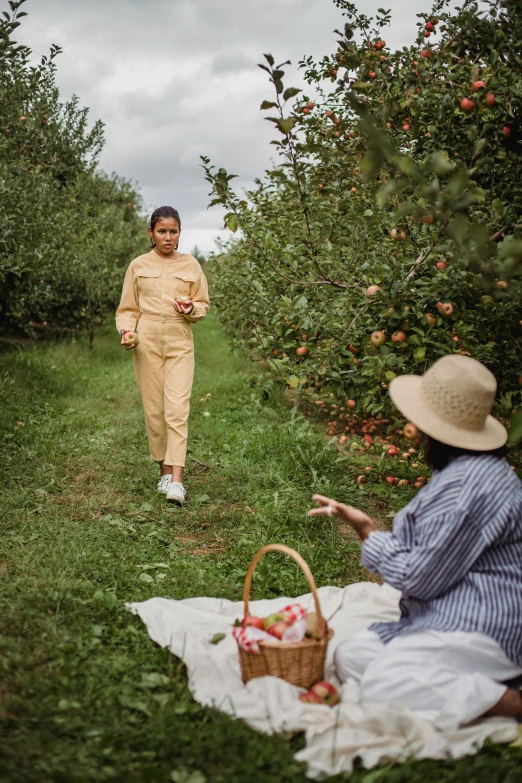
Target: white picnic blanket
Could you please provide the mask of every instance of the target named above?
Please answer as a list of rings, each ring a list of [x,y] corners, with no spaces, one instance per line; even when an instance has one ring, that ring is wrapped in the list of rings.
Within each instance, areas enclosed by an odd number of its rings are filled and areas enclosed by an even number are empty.
[[[305,731],[306,747],[294,757],[307,765],[307,776],[317,780],[351,769],[358,756],[365,768],[410,758],[425,759],[455,758],[475,753],[488,738],[495,742],[511,742],[518,737],[516,721],[510,719],[490,718],[450,732],[443,733],[408,709],[392,705],[360,705],[358,685],[352,679],[342,687],[342,703],[333,708],[300,702],[297,695],[304,691],[275,677],[265,677],[252,680],[245,685],[241,682],[237,645],[230,632],[234,620],[243,616],[243,603],[208,597],[177,600],[153,598],[144,602],[128,604],[127,608],[142,619],[152,640],[182,659],[187,667],[190,688],[195,700],[204,705],[214,707],[236,718],[245,720],[253,729],[264,733]],[[399,592],[386,585],[363,582],[341,588],[324,586],[318,590],[322,611],[335,633],[329,646],[325,678],[336,682],[332,664],[333,652],[340,641],[376,621],[397,619]],[[313,601],[311,593],[297,598],[284,597],[250,602],[251,614],[265,616],[296,600],[313,612]],[[216,633],[226,633],[226,637],[216,645],[209,642]]]

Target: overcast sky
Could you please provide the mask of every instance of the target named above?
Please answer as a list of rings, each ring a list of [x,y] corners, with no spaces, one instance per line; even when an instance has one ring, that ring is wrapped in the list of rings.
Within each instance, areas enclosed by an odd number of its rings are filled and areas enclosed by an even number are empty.
[[[334,51],[336,37],[332,31],[345,23],[333,0],[28,0],[24,8],[28,13],[18,32],[18,40],[30,46],[36,57],[46,53],[52,42],[64,48],[58,59],[57,79],[63,99],[78,95],[82,105],[90,107],[92,120],[100,118],[105,124],[106,143],[100,165],[138,183],[148,209],[168,203],[179,209],[184,227],[180,249],[188,252],[196,243],[206,251],[213,249],[215,237],[230,234],[222,228],[222,212],[207,209],[209,187],[199,166],[201,154],[209,156],[213,163],[239,175],[238,188],[246,187],[268,167],[274,155],[272,124],[263,121],[259,102],[272,96],[266,73],[256,67],[264,52],[271,52],[279,62],[290,58],[292,66],[287,68],[286,84],[303,87],[296,68],[303,55],[318,57]],[[411,43],[415,36],[416,13],[429,10],[432,0],[354,0],[370,16],[380,7],[392,8],[393,24],[384,36],[394,48]]]

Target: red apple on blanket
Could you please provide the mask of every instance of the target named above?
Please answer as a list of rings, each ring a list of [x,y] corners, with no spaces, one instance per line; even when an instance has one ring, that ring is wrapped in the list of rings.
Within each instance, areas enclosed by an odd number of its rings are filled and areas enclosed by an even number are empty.
[[[299,700],[306,703],[320,704],[324,703],[322,697],[312,691],[307,692],[299,695]]]
[[[341,701],[340,695],[336,687],[328,681],[321,681],[313,685],[310,692],[320,697],[323,703],[332,706],[333,706]]]
[[[286,629],[290,627],[292,624],[284,620],[273,622],[268,628],[266,632],[271,635],[280,640],[281,640]]]
[[[244,628],[251,626],[257,628],[261,630],[265,630],[264,619],[256,616],[245,616],[241,622],[241,626]]]

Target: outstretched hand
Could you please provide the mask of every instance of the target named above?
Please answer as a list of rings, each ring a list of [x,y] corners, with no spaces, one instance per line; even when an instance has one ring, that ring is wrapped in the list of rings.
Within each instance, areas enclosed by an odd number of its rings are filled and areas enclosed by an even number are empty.
[[[366,539],[371,532],[375,529],[373,521],[370,517],[360,510],[348,505],[343,504],[321,495],[315,494],[312,499],[317,503],[318,507],[309,510],[308,516],[326,515],[329,516],[335,515],[350,525],[362,540]]]

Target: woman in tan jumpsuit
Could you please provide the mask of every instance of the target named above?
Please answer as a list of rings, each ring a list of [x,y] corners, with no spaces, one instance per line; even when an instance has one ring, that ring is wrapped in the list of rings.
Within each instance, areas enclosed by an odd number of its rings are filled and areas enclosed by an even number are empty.
[[[206,317],[209,305],[207,281],[198,261],[189,254],[181,254],[177,250],[181,228],[179,214],[171,206],[157,208],[152,215],[149,231],[152,249],[132,261],[126,273],[120,303],[116,315],[116,325],[121,335],[121,344],[128,350],[134,350],[134,369],[143,404],[151,458],[160,464],[159,491],[167,495],[167,499],[183,505],[186,493],[181,480],[186,457],[189,412],[194,369],[194,356],[192,324]]]

